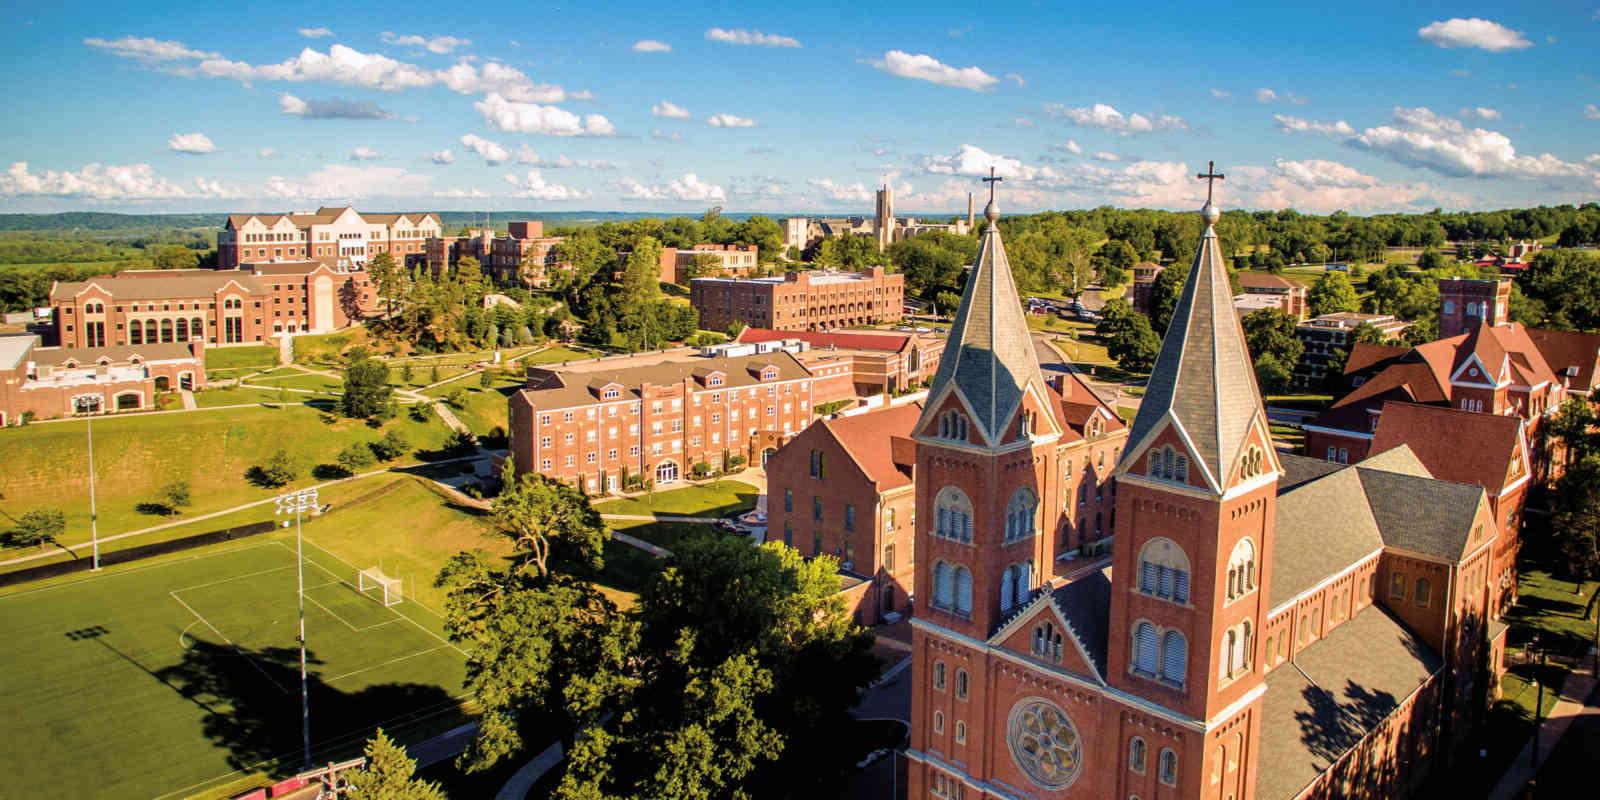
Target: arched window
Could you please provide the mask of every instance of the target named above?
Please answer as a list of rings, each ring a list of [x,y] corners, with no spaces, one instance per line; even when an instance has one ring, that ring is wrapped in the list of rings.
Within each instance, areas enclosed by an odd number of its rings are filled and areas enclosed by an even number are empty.
[[[1029,487],[1021,487],[1014,492],[1007,506],[1006,515],[1005,542],[1009,543],[1033,536],[1037,533],[1035,517],[1039,499]]]
[[[1170,785],[1177,785],[1178,757],[1173,750],[1164,748],[1161,753],[1159,761],[1159,778],[1162,783]]]
[[[1247,450],[1241,461],[1241,479],[1248,479],[1258,476],[1263,473],[1264,456],[1262,451],[1258,446],[1252,445]]]
[[[954,611],[962,615],[970,615],[972,610],[972,574],[967,568],[959,566],[955,568],[956,591]]]
[[[1035,425],[1035,416],[1033,411],[1025,409],[1020,412],[1018,419],[1017,439],[1022,440],[1026,439],[1034,433]]]
[[[1157,671],[1159,646],[1157,633],[1153,624],[1141,621],[1135,625],[1133,639],[1134,655],[1133,662],[1135,671],[1150,677],[1155,677]]]
[[[143,344],[143,327],[141,323],[134,321],[129,325],[129,343],[132,345],[138,345]]]
[[[1062,650],[1062,640],[1061,633],[1054,627],[1053,623],[1046,621],[1035,627],[1032,636],[1032,652],[1035,657],[1056,663],[1060,663]]]
[[[1188,462],[1186,455],[1177,455],[1175,459],[1174,471],[1172,479],[1185,484],[1188,480],[1188,470],[1187,466]]]
[[[965,441],[969,440],[967,419],[963,413],[952,409],[946,412],[940,417],[939,430],[939,437],[948,439]]]
[[[938,526],[934,533],[943,538],[964,542],[972,542],[972,503],[965,493],[955,486],[948,486],[941,490],[936,499]]]
[[[1173,541],[1164,537],[1155,537],[1145,544],[1140,553],[1139,591],[1144,594],[1170,600],[1180,604],[1187,604],[1189,597],[1189,562],[1182,548]]]
[[[1244,671],[1249,671],[1252,662],[1253,648],[1253,629],[1249,620],[1244,620],[1240,624],[1239,652],[1237,663],[1238,667]]]
[[[1128,767],[1131,771],[1142,774],[1145,772],[1147,760],[1147,747],[1145,741],[1140,737],[1135,736],[1129,740],[1128,761]]]
[[[1414,601],[1416,605],[1425,607],[1429,604],[1431,591],[1431,583],[1429,579],[1425,578],[1419,578],[1415,581],[1414,588]]]
[[[958,700],[964,700],[968,699],[969,682],[969,677],[968,673],[965,669],[957,668],[955,675],[955,695]]]
[[[943,661],[935,661],[933,671],[933,682],[935,690],[942,691],[946,688],[946,666]]]
[[[1181,632],[1173,630],[1166,633],[1162,642],[1162,660],[1161,675],[1162,679],[1179,686],[1183,685],[1185,681],[1187,652],[1186,640]]]
[[[934,607],[948,610],[953,608],[955,592],[955,577],[953,568],[947,563],[943,561],[936,561],[933,567],[933,596],[932,603]]]
[[[1002,576],[1000,596],[1000,609],[1003,613],[1027,600],[1032,591],[1032,561],[1007,566]]]
[[[1247,537],[1237,543],[1229,557],[1227,579],[1227,600],[1233,600],[1246,594],[1255,588],[1255,561],[1253,543]]]
[[[173,324],[171,319],[164,319],[160,321],[160,341],[165,343],[173,341]]]
[[[157,325],[154,320],[146,320],[144,323],[144,337],[146,343],[155,343],[159,342]]]
[[[1234,630],[1230,629],[1225,632],[1221,656],[1222,661],[1220,671],[1222,678],[1231,678],[1234,671],[1236,652],[1236,641],[1237,635]]]
[[[193,317],[190,322],[190,335],[192,339],[198,340],[203,338],[204,326],[201,317]]]
[[[175,336],[177,342],[185,342],[189,340],[188,321],[184,318],[180,318],[176,320],[176,331]]]

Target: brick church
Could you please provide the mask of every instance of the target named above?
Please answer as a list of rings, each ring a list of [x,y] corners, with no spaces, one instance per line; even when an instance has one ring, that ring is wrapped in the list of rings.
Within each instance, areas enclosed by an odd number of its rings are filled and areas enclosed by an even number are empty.
[[[1140,408],[1115,471],[1113,543],[1109,557],[1058,558],[1066,469],[1054,446],[1064,433],[1036,359],[1000,234],[992,188],[980,250],[922,415],[914,427],[916,488],[911,740],[907,749],[910,798],[1199,798],[1402,797],[1417,793],[1432,766],[1461,741],[1494,690],[1503,648],[1505,626],[1491,618],[1492,560],[1501,532],[1482,486],[1437,480],[1404,444],[1356,466],[1275,453],[1215,231],[1220,212],[1209,198],[1201,212],[1204,232]]]

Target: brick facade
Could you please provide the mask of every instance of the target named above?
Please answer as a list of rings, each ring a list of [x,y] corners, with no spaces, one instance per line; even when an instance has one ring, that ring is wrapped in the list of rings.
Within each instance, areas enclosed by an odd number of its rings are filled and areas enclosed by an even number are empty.
[[[126,347],[115,346],[75,349],[38,347],[37,336],[9,336],[0,338],[0,427],[20,423],[28,413],[41,420],[82,414],[86,402],[90,413],[110,413],[153,409],[157,392],[205,387],[204,344],[198,341]]]
[[[389,253],[397,263],[403,265],[419,263],[424,257],[426,240],[440,235],[440,222],[433,213],[363,214],[350,207],[323,207],[314,212],[267,214],[232,214],[218,234],[218,268],[228,270],[254,263],[315,260],[334,266],[358,267],[379,253]]]
[[[750,327],[778,330],[820,331],[862,325],[897,321],[903,318],[904,275],[886,273],[880,266],[866,271],[851,273],[816,271],[790,273],[781,278],[736,279],[720,278],[698,278],[690,282],[692,305],[699,311],[701,328],[720,331],[736,321]]]

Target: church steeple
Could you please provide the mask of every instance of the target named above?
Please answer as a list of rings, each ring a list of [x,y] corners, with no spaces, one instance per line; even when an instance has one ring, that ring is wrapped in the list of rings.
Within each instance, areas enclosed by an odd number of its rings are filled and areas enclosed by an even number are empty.
[[[1119,468],[1125,470],[1137,461],[1150,442],[1170,424],[1189,447],[1204,484],[1214,493],[1224,494],[1256,426],[1264,428],[1266,419],[1244,335],[1233,304],[1233,295],[1214,226],[1221,216],[1212,196],[1213,181],[1223,178],[1212,169],[1196,177],[1208,180],[1208,198],[1200,213],[1205,227],[1202,239],[1173,314]],[[1266,463],[1250,465],[1249,476],[1278,471],[1275,457],[1268,446],[1260,457]]]
[[[1032,389],[1041,403],[1048,396],[998,226],[999,212],[993,189],[1001,179],[990,172],[990,199],[983,212],[987,222],[976,261],[973,266],[937,372],[929,389],[929,400],[917,430],[927,430],[946,405],[948,393],[954,393],[969,412],[977,430],[973,442],[992,448],[1000,447],[1009,424],[1022,406],[1023,397]],[[1056,425],[1053,415],[1041,415],[1039,433],[1053,431]]]

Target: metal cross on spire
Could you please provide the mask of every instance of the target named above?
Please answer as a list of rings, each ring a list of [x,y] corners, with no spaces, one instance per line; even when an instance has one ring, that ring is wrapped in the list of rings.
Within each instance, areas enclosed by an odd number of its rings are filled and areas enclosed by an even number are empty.
[[[1208,169],[1206,173],[1198,174],[1196,178],[1207,180],[1208,184],[1207,204],[1211,204],[1213,199],[1213,191],[1215,181],[1225,179],[1225,175],[1215,172],[1214,161],[1208,161]]]
[[[995,173],[995,168],[991,166],[989,176],[981,179],[984,182],[989,184],[990,192],[990,202],[994,202],[995,194],[996,184],[1004,180],[1004,177],[997,177]]]

